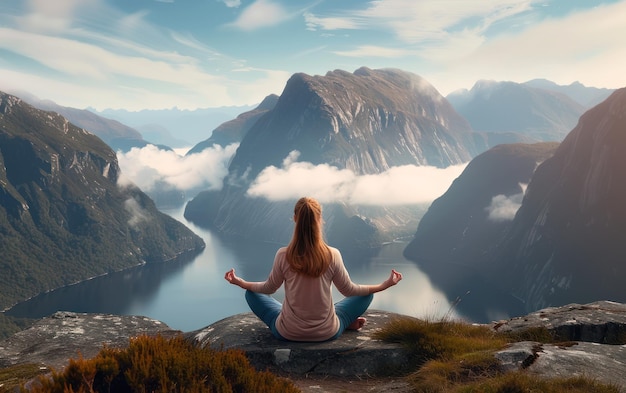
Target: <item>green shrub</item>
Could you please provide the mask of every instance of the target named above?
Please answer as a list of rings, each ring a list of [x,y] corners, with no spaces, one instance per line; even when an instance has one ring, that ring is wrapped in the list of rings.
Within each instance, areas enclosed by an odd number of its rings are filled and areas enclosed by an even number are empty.
[[[291,382],[265,371],[259,372],[252,367],[242,351],[234,350],[219,351],[209,348],[198,348],[180,336],[168,340],[160,336],[154,337],[142,336],[130,340],[129,346],[124,349],[114,349],[105,347],[92,359],[71,359],[68,365],[63,372],[54,372],[50,378],[39,378],[37,385],[30,390],[34,393],[89,392],[133,392],[145,393],[154,392],[187,392],[191,393],[210,392],[293,392],[299,391]]]

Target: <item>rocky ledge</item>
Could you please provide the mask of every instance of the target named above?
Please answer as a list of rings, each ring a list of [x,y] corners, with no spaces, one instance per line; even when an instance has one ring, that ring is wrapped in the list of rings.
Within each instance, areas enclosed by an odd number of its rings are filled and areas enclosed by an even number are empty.
[[[276,339],[265,325],[252,313],[239,314],[229,317],[197,331],[186,333],[187,337],[202,347],[208,346],[219,349],[243,349],[254,366],[259,369],[295,375],[318,374],[328,376],[347,376],[351,377],[385,375],[395,371],[401,371],[408,362],[400,344],[387,343],[373,338],[373,333],[391,319],[400,315],[378,310],[370,310],[363,315],[368,319],[366,325],[358,331],[347,331],[337,340],[318,343],[296,342],[288,342]]]
[[[544,326],[564,342],[557,344],[542,344],[535,342],[518,342],[497,353],[496,357],[500,360],[506,370],[525,369],[529,372],[548,377],[560,377],[583,376],[591,377],[601,382],[612,384],[620,387],[622,391],[626,391],[626,317],[626,304],[604,301],[585,304],[572,304],[560,307],[551,307],[520,317],[494,323],[493,328],[497,331],[513,331]]]
[[[51,316],[41,319],[32,326],[0,342],[0,368],[26,363],[33,363],[59,370],[66,366],[70,358],[76,359],[80,356],[87,359],[93,357],[106,345],[110,347],[122,347],[128,345],[130,338],[143,334],[152,335],[160,334],[165,337],[173,336],[182,332],[172,329],[160,321],[140,316],[125,316],[102,314],[89,314],[69,312],[57,312]]]
[[[406,355],[401,346],[373,339],[373,333],[392,318],[407,316],[371,309],[365,315],[369,322],[359,331],[348,331],[337,340],[323,343],[295,343],[276,340],[263,323],[250,313],[234,315],[196,331],[184,333],[170,328],[161,322],[142,317],[59,312],[38,322],[30,328],[16,334],[0,343],[0,368],[23,363],[37,363],[58,369],[63,367],[69,358],[76,358],[79,353],[86,358],[94,356],[104,345],[125,346],[131,337],[143,334],[168,336],[182,334],[200,346],[228,349],[240,349],[246,352],[252,364],[259,369],[280,372],[297,378],[312,375],[346,378],[370,377],[394,371],[401,371],[406,361]],[[535,342],[521,342],[512,344],[495,355],[505,369],[525,371],[548,377],[585,375],[595,378],[599,381],[614,384],[626,391],[626,310],[626,304],[602,301],[583,305],[576,304],[544,309],[528,315],[490,324],[495,331],[508,331],[536,327],[544,327],[558,334],[563,343],[557,344],[542,344]]]

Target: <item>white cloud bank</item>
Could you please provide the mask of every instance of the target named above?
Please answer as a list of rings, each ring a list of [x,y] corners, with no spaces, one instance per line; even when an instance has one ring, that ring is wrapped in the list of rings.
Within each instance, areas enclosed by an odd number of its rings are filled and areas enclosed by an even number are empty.
[[[489,206],[484,209],[488,212],[488,219],[497,222],[510,221],[514,219],[515,215],[521,206],[522,202],[527,186],[526,184],[519,184],[522,189],[522,192],[508,197],[502,194],[497,195],[493,197]]]
[[[405,165],[391,168],[383,173],[372,175],[358,175],[347,169],[342,169],[326,164],[314,165],[308,162],[298,162],[299,152],[293,151],[285,159],[281,168],[270,166],[264,169],[257,177],[248,190],[248,195],[254,197],[263,197],[272,201],[295,199],[305,195],[313,197],[323,203],[338,202],[359,205],[404,205],[429,203],[444,193],[465,168],[466,164],[453,166],[444,169],[426,166]]]
[[[217,146],[206,149],[199,153],[186,156],[182,156],[173,151],[160,150],[155,145],[148,145],[142,148],[134,148],[126,153],[118,152],[117,156],[122,173],[119,183],[122,186],[126,184],[133,183],[144,191],[149,192],[155,189],[155,186],[165,184],[182,191],[186,191],[200,188],[205,189],[220,189],[223,184],[223,180],[227,173],[228,164],[239,145],[233,144],[224,148]]]

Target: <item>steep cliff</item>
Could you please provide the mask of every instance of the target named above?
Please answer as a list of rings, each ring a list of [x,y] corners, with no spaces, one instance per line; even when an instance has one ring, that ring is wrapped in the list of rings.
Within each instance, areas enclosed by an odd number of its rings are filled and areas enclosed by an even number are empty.
[[[486,256],[493,248],[512,221],[517,209],[521,203],[525,187],[529,182],[537,166],[551,156],[559,144],[555,142],[545,142],[533,144],[517,144],[499,145],[479,155],[470,162],[462,173],[442,196],[435,200],[421,220],[414,237],[405,250],[404,255],[422,265],[454,265],[459,264],[476,268],[485,266]]]
[[[338,70],[329,72],[324,76],[293,75],[287,83],[275,107],[260,118],[245,135],[230,165],[226,184],[220,193],[201,193],[188,204],[184,217],[201,225],[212,226],[225,233],[281,242],[288,241],[292,230],[288,220],[292,216],[293,200],[273,202],[260,198],[252,198],[246,195],[249,186],[259,173],[269,166],[281,167],[284,159],[293,151],[299,151],[299,160],[315,165],[326,164],[341,169],[348,169],[357,175],[381,173],[392,167],[402,165],[427,165],[442,167],[466,162],[485,148],[485,139],[477,138],[469,125],[429,83],[417,75],[393,69],[379,70],[361,68],[352,73]],[[375,217],[366,217],[355,206],[327,206],[327,224],[351,211],[344,226],[357,233],[367,234],[363,243],[379,243],[381,239]],[[387,211],[382,214],[388,217],[396,213]],[[404,213],[398,221],[407,221]]]
[[[528,309],[533,310],[549,305],[558,305],[570,302],[585,302],[599,299],[626,300],[623,288],[623,278],[626,273],[626,157],[626,89],[619,89],[603,102],[584,114],[577,125],[568,135],[551,158],[538,167],[529,185],[523,202],[511,227],[493,257],[496,274],[505,286],[509,286],[517,296],[526,301]]]
[[[203,241],[186,227],[158,211],[151,200],[135,186],[119,188],[117,184],[120,172],[115,153],[98,137],[74,125],[57,113],[41,111],[10,95],[0,93],[0,253],[2,260],[0,267],[0,309],[38,293],[112,271],[148,262],[159,262],[171,259],[182,253],[196,251],[204,247]]]

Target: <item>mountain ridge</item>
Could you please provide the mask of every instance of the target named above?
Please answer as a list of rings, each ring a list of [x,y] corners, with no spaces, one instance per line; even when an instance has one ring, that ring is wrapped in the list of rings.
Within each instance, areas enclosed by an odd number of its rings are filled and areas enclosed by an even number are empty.
[[[532,138],[537,142],[542,141],[561,141],[576,124],[579,117],[584,113],[585,108],[563,93],[558,91],[532,87],[531,85],[511,82],[499,82],[482,80],[476,82],[471,90],[460,90],[447,96],[457,111],[467,119],[475,131],[496,133],[507,132],[513,132],[525,135]]]
[[[120,270],[140,264],[170,260],[181,254],[197,252],[204,247],[204,242],[186,227],[165,214],[159,212],[150,198],[132,184],[120,189],[117,183],[120,173],[115,152],[98,137],[76,126],[57,113],[39,110],[14,96],[0,92],[0,205],[0,255],[4,255],[0,268],[0,309],[39,293],[112,271]]]

